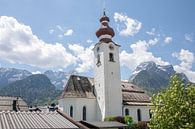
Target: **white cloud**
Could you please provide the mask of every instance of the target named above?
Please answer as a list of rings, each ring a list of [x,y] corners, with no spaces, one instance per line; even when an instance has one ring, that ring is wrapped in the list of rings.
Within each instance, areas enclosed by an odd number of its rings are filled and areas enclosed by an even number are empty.
[[[68,29],[64,34],[64,36],[71,36],[73,34],[73,30],[72,29]]]
[[[156,29],[154,28],[152,28],[151,31],[149,31],[145,32],[149,35],[154,36],[155,34]]]
[[[130,45],[131,51],[132,49],[132,53],[129,53],[124,50],[120,53],[120,61],[122,66],[125,66],[129,68],[131,70],[133,70],[137,67],[136,66],[143,62],[149,61],[153,61],[158,64],[161,65],[168,65],[169,63],[164,61],[159,57],[155,57],[152,52],[149,52],[148,50],[151,45],[155,45],[158,41],[158,39],[154,38],[156,39],[150,40],[147,42],[144,40],[142,41],[140,40],[135,43]]]
[[[119,13],[115,12],[114,15],[115,22],[120,22],[124,23],[125,27],[123,27],[120,31],[119,29],[119,34],[122,36],[133,36],[137,33],[138,33],[141,28],[142,25],[141,22],[140,22],[135,19],[133,19],[129,17],[128,16],[121,13]]]
[[[171,43],[173,39],[171,38],[173,37],[168,37],[170,36],[166,37],[165,36],[164,42],[167,44]]]
[[[190,81],[195,82],[195,71],[193,71],[191,70],[192,66],[192,65],[195,60],[194,54],[188,50],[182,49],[181,49],[179,53],[177,52],[172,53],[172,56],[177,58],[177,59],[181,61],[181,62],[179,65],[175,65],[174,68],[178,73],[182,73],[181,72],[185,74],[186,74],[186,75]]]
[[[86,72],[93,68],[94,60],[94,55],[92,49],[95,46],[91,45],[90,47],[86,48],[83,47],[83,46],[76,44],[69,44],[69,46],[68,46],[70,50],[72,50],[77,59],[78,67],[77,65],[76,71],[80,73],[82,72]]]
[[[53,34],[54,30],[55,29],[50,29],[49,32],[51,34]]]
[[[175,57],[182,62],[181,66],[186,68],[187,69],[191,69],[192,64],[194,60],[194,56],[193,53],[188,50],[182,49],[181,50],[179,53],[176,52],[171,55],[174,57]]]
[[[186,41],[187,40],[189,42],[193,42],[193,34],[185,34],[184,36]]]
[[[158,43],[159,39],[155,38],[154,39],[150,39],[148,42],[148,45],[156,45]]]
[[[74,63],[75,63],[76,59],[75,57],[66,51],[65,47],[63,47],[63,45],[58,43],[54,44],[50,44],[45,42],[41,40],[35,35],[33,34],[31,29],[30,26],[28,26],[18,22],[15,18],[12,17],[2,16],[0,18],[0,59],[10,61],[8,62],[22,64],[27,64],[33,66],[44,67],[42,68],[49,67],[64,67],[64,68]]]
[[[85,42],[90,43],[94,42],[90,39],[89,39]]]

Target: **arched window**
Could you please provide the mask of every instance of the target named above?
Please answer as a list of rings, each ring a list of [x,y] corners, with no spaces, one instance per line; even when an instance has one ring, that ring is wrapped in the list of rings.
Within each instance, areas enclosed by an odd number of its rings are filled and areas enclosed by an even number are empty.
[[[86,106],[83,106],[83,120],[86,120]]]
[[[141,121],[141,110],[139,109],[137,109],[137,117],[138,121]]]
[[[114,57],[113,53],[109,53],[109,61],[114,62]]]
[[[129,109],[126,108],[125,110],[125,114],[126,116],[129,115]]]
[[[149,115],[151,119],[152,117],[152,113],[150,108],[149,110]]]
[[[97,64],[101,64],[100,59],[100,54],[98,54],[97,57]]]
[[[73,117],[73,106],[70,106],[70,116]]]

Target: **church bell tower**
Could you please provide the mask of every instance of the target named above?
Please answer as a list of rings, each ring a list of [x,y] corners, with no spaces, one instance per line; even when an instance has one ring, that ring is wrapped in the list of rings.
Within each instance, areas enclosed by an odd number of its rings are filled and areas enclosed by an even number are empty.
[[[113,38],[115,34],[113,29],[109,26],[109,17],[106,16],[105,12],[105,10],[103,15],[100,19],[101,27],[97,30],[96,35],[99,39],[99,41],[95,46],[93,50],[95,59],[94,60],[94,76],[95,90],[97,101],[97,110],[98,108],[97,115],[97,119],[103,121],[105,117],[112,116],[122,116],[122,100],[121,81],[119,55],[119,49],[120,45],[117,44],[112,41],[112,36]]]

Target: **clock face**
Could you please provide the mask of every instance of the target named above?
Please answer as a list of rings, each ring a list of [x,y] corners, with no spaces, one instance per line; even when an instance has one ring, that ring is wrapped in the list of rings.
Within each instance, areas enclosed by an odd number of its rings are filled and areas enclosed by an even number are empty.
[[[110,50],[114,50],[114,46],[111,44],[110,43],[109,48]]]

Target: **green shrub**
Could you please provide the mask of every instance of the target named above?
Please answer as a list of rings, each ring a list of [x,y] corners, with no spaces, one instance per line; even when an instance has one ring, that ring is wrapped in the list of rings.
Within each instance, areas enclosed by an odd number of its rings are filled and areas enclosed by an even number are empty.
[[[113,117],[114,116],[111,116],[107,117],[103,120],[106,121],[116,121],[121,123],[126,124],[130,126],[133,122],[133,121],[132,117],[128,116],[124,116],[123,118],[123,116],[119,116]]]
[[[130,125],[134,122],[133,121],[132,117],[128,116],[125,116],[124,119],[125,124]]]
[[[114,121],[114,117],[112,116],[108,116],[110,117],[107,117],[103,120],[106,121]]]

